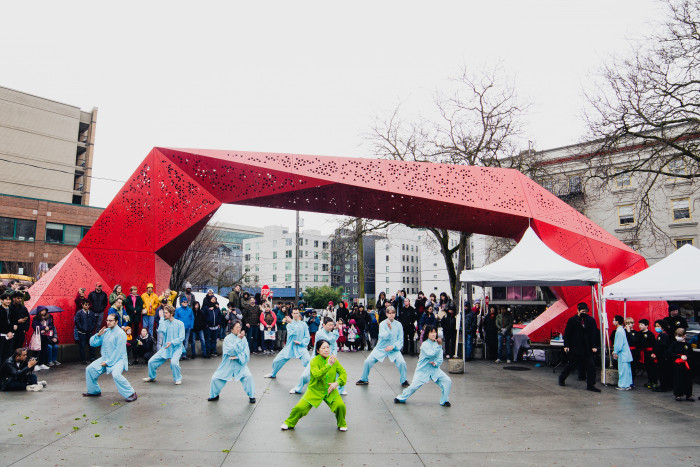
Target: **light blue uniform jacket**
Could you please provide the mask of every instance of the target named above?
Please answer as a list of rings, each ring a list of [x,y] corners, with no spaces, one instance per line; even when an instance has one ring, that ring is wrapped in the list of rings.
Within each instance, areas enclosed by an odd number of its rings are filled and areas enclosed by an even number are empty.
[[[115,364],[122,363],[124,372],[128,370],[128,360],[126,346],[127,337],[125,332],[117,326],[106,329],[105,333],[100,337],[97,333],[90,338],[90,346],[95,347],[101,347],[101,357],[97,360],[99,365],[104,362],[107,362],[106,372],[111,374]]]

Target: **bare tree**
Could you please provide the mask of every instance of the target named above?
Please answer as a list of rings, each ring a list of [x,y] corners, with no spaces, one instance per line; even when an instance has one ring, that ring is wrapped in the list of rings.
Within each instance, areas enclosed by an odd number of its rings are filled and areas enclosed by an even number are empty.
[[[651,232],[653,237],[668,242],[669,238],[655,221],[653,214],[655,210],[653,192],[671,177],[676,180],[686,180],[697,189],[697,180],[700,174],[700,2],[696,0],[665,0],[668,15],[662,29],[651,33],[635,46],[629,55],[613,59],[603,67],[595,87],[586,93],[589,105],[586,116],[591,138],[596,139],[589,161],[591,174],[604,187],[619,177],[633,177],[641,194],[638,199],[636,209],[638,217],[634,236],[638,238],[640,229]]]
[[[188,281],[198,284],[205,284],[211,277],[213,257],[219,244],[216,229],[209,225],[207,225],[190,245],[173,267],[170,280],[170,288],[173,290],[181,290],[184,283]]]
[[[438,95],[434,100],[439,117],[435,121],[403,122],[398,107],[387,119],[376,122],[367,138],[376,154],[387,159],[498,167],[504,166],[518,168],[528,163],[517,152],[518,140],[521,134],[520,119],[526,106],[520,103],[513,85],[503,78],[507,75],[498,66],[491,70],[473,75],[464,70],[456,80],[456,91],[449,95]],[[465,268],[470,232],[460,232],[458,244],[450,246],[450,233],[446,229],[428,228],[440,247],[449,277],[452,296],[457,297],[459,272]],[[457,252],[456,263],[453,257]]]

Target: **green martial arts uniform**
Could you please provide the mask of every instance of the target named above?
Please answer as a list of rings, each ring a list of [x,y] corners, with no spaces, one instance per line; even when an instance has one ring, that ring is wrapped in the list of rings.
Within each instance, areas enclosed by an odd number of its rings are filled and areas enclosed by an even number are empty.
[[[335,382],[337,377],[337,381],[340,387],[344,386],[347,381],[347,373],[338,360],[335,361],[333,365],[328,365],[327,359],[320,355],[316,355],[310,362],[310,381],[306,391],[300,400],[294,407],[285,423],[289,428],[293,428],[302,417],[308,414],[312,406],[317,408],[323,400],[335,415],[338,428],[347,426],[345,419],[346,407],[337,389],[334,389],[329,395],[328,390],[329,384]]]

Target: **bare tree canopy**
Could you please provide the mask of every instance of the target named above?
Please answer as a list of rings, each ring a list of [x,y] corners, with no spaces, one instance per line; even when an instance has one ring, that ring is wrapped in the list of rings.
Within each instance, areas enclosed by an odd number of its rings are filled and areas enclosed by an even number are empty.
[[[437,95],[434,102],[438,117],[433,121],[404,121],[398,107],[385,119],[378,119],[367,138],[376,155],[385,159],[499,167],[504,166],[522,169],[525,160],[530,166],[532,158],[520,158],[517,149],[521,132],[521,119],[526,108],[519,100],[514,87],[499,66],[489,71],[473,74],[464,70],[455,81],[456,89],[451,95]],[[458,244],[450,246],[448,230],[428,228],[440,246],[449,277],[452,297],[457,295],[459,272],[466,267],[469,232],[461,232]],[[454,253],[458,253],[455,262]]]
[[[658,174],[687,179],[700,178],[700,28],[700,2],[696,0],[666,0],[669,16],[662,31],[652,34],[634,48],[630,56],[614,59],[601,70],[601,78],[594,90],[587,92],[587,99],[591,108],[585,113],[592,137],[601,139],[598,159],[608,159],[608,163],[597,161],[598,175],[610,178],[621,172],[615,166],[615,150],[622,146],[642,145],[644,149],[632,164],[624,168],[622,172],[650,174],[654,179]]]

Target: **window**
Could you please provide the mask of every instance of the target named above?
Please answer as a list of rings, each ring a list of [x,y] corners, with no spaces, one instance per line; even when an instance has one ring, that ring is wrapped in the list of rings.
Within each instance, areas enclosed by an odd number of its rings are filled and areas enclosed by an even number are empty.
[[[244,256],[244,260],[246,261],[250,261],[251,259],[251,255],[249,254],[245,254]]]
[[[318,263],[314,263],[314,268],[312,268],[316,271],[318,271],[318,267],[319,265]]]
[[[51,223],[46,223],[46,243],[78,244],[83,235],[83,227],[79,226]]]
[[[272,282],[277,282],[277,276],[278,275],[274,274],[272,276]]]
[[[675,240],[675,244],[677,249],[678,249],[685,245],[693,245],[694,243],[693,239],[691,238],[687,238],[685,239],[679,239]]]
[[[543,188],[552,193],[554,192],[554,181],[550,179],[546,180],[545,179],[542,183]]]
[[[260,244],[261,243],[257,242],[255,244],[255,249],[258,250],[260,249]]]
[[[357,283],[358,281],[358,277],[357,275],[353,275],[353,283]]]
[[[385,290],[385,294],[389,294],[389,288],[386,288]]]
[[[285,241],[285,246],[292,246],[293,244],[293,242],[291,238],[286,238]]]
[[[30,220],[8,218],[4,217],[0,217],[0,238],[30,241],[34,241],[36,229],[36,221]]]
[[[388,283],[389,283],[389,278],[387,275],[385,282]],[[386,293],[389,293],[389,289],[386,289]]]
[[[255,260],[258,261],[260,260],[260,255],[261,254],[257,253],[255,255]]]
[[[316,282],[318,282],[318,275],[314,275],[313,277],[314,277],[313,281]]]
[[[272,256],[273,259],[277,259],[277,252],[275,251],[273,251]]]
[[[329,242],[325,241],[323,242],[322,243],[322,248],[324,249],[328,249],[329,247]]]
[[[257,263],[255,266],[255,272],[259,272],[259,266]]]
[[[351,270],[351,265],[347,263],[345,265],[345,271],[348,272]]]
[[[315,240],[313,246],[315,247],[313,248],[318,248],[319,244],[319,241],[317,240]]]
[[[402,244],[402,251],[404,251],[406,246],[405,244]]]
[[[387,264],[386,269],[387,274],[389,271],[389,267]]]
[[[628,205],[618,206],[618,212],[619,224],[620,226],[631,225],[635,224],[635,220],[634,205]]]
[[[357,263],[353,263],[352,268],[353,272],[357,272]]]
[[[412,253],[414,251],[414,247],[415,246],[411,245],[410,250]]]
[[[329,258],[329,253],[325,252],[326,253],[322,253],[321,258],[324,260],[328,260]]]
[[[329,265],[327,264],[323,264],[322,267],[322,271],[329,271]]]
[[[309,280],[309,275],[307,274],[304,275],[304,279],[307,283]]]
[[[386,260],[388,263],[389,259],[389,255],[386,255]]]
[[[669,162],[667,167],[669,172],[674,175],[686,175],[686,169],[685,160],[678,158],[680,159],[675,159]]]
[[[276,271],[277,269],[277,263],[273,263],[272,266],[273,271]]]
[[[353,293],[356,294],[358,293],[358,288],[359,287],[355,286],[353,288]]]
[[[309,252],[310,251],[306,250],[304,256],[307,257],[308,257]]]
[[[292,258],[292,250],[286,250],[285,253],[285,258]]]
[[[285,265],[285,270],[291,270],[292,268],[292,262],[286,262]]]
[[[276,248],[277,246],[277,240],[273,240],[272,243],[273,248]]]
[[[438,276],[436,273],[434,276],[434,279],[437,279],[438,277]]]
[[[624,187],[628,187],[631,186],[631,175],[628,171],[627,173],[618,173],[615,178],[616,184],[616,186],[620,188]],[[621,169],[621,171],[627,170],[625,169]]]
[[[315,259],[319,259],[319,253],[315,251],[313,257]]]
[[[304,241],[304,245],[308,245],[308,239],[305,239]]]
[[[292,279],[292,275],[290,274],[285,274],[285,282],[290,282]]]
[[[569,193],[572,194],[582,193],[583,192],[582,187],[581,176],[579,175],[573,175],[575,176],[570,176],[568,179],[568,183]]]
[[[344,280],[345,283],[350,283],[351,281],[351,276],[349,275],[345,275]]]
[[[678,199],[672,200],[673,220],[676,221],[681,220],[690,219],[689,198],[682,199]]]

